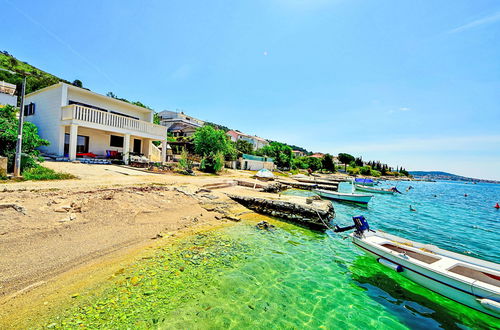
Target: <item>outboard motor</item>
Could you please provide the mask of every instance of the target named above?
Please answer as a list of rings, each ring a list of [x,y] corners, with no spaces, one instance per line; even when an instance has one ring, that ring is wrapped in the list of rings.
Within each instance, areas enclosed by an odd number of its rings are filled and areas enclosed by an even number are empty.
[[[361,234],[365,231],[369,231],[369,225],[367,221],[364,217],[365,216],[359,215],[361,216],[357,216],[353,217],[353,219],[354,225],[345,227],[339,227],[337,224],[335,227],[334,232],[344,232],[349,230],[356,229],[356,234]]]

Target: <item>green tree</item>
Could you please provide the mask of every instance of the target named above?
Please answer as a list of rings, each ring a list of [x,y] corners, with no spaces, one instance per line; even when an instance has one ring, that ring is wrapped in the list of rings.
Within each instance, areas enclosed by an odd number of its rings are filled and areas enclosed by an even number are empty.
[[[364,165],[363,161],[361,157],[357,157],[356,159],[355,157],[355,162],[356,166],[361,167]]]
[[[316,171],[321,169],[322,167],[322,162],[320,158],[314,157],[306,157],[306,162],[308,165],[308,169],[309,167],[312,171]]]
[[[0,109],[0,156],[4,156],[8,158],[8,170],[13,171],[14,162],[18,131],[18,120],[16,116],[17,109],[9,105],[6,106]],[[36,161],[40,161],[40,153],[36,148],[49,145],[48,141],[40,138],[38,134],[38,129],[32,122],[24,122],[22,132],[23,136],[22,151],[23,155],[22,160],[22,169],[36,166]]]
[[[241,139],[236,141],[235,146],[236,150],[240,153],[245,154],[252,154],[254,153],[253,146],[251,143],[245,140],[241,140]]]
[[[308,169],[309,167],[309,165],[305,160],[306,157],[297,157],[292,160],[292,168],[295,169]]]
[[[219,172],[223,168],[224,157],[233,158],[235,154],[235,150],[228,137],[223,130],[215,130],[212,126],[206,125],[197,129],[194,135],[194,139],[195,153],[203,157],[200,167],[203,171],[215,173]]]
[[[153,116],[153,123],[159,125],[161,124],[161,119],[158,113],[156,111]]]
[[[345,153],[339,153],[338,156],[339,161],[343,164],[345,165],[345,169],[347,172],[347,165],[351,163],[349,162],[355,161],[354,155],[353,157],[352,155]]]
[[[321,160],[322,165],[322,169],[324,169],[332,172],[333,174],[335,171],[335,165],[333,161],[333,156],[327,153],[328,154],[325,154]]]
[[[278,168],[288,168],[288,169],[292,167],[292,161],[293,157],[292,148],[284,144],[277,142],[271,142],[270,144],[265,146],[259,150],[259,154],[274,158],[274,162]]]
[[[80,88],[83,88],[83,84],[82,81],[81,81],[77,79],[73,81],[72,84],[73,85]]]

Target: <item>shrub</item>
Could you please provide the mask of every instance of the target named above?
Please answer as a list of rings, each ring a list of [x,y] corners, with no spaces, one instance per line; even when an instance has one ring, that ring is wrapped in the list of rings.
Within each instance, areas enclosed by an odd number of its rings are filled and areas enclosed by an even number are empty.
[[[200,169],[205,172],[212,173],[217,173],[221,171],[224,166],[224,156],[221,151],[217,153],[213,154],[213,153],[207,156],[203,157],[200,163]]]
[[[27,169],[23,171],[22,175],[25,180],[59,180],[72,179],[77,178],[71,174],[65,173],[57,172],[51,169],[38,165],[37,166]]]
[[[381,172],[376,170],[371,170],[371,176],[378,177],[380,177],[381,176]]]
[[[179,165],[180,167],[181,168],[188,173],[192,173],[193,163],[188,157],[188,153],[184,147],[181,153],[181,157],[179,161]]]
[[[349,167],[348,166],[347,171],[350,175],[356,175],[360,174],[360,168],[354,167]]]
[[[365,175],[371,175],[371,166],[364,166],[359,168],[360,170],[360,174]]]
[[[14,162],[18,131],[17,109],[9,105],[0,108],[0,156],[4,156],[8,157],[8,170],[13,171]],[[41,161],[40,152],[36,149],[41,146],[49,146],[49,141],[40,138],[38,134],[38,129],[32,122],[24,122],[22,134],[23,134],[21,168],[23,169],[36,166],[36,161]]]

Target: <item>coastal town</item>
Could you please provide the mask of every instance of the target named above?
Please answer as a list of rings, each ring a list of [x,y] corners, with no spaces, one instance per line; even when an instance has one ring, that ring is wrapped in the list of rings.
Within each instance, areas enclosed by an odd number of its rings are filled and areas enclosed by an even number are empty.
[[[498,101],[495,85],[498,57],[487,29],[500,21],[496,6],[457,4],[453,11],[439,3],[360,4],[325,1],[305,1],[157,3],[38,3],[0,4],[8,12],[0,61],[0,329],[414,329],[497,329],[500,316],[500,253],[498,243],[500,200],[498,134],[493,133]]]

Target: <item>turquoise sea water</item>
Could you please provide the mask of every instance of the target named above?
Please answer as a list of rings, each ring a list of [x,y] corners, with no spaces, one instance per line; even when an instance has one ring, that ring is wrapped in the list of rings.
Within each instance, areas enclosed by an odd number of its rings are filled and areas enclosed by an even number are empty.
[[[368,329],[490,328],[500,327],[498,319],[477,312],[440,296],[383,267],[354,247],[344,235],[315,232],[276,219],[274,231],[259,231],[250,220],[223,230],[224,235],[245,243],[249,251],[242,260],[223,272],[200,293],[170,313],[160,327],[165,328],[271,328],[294,329],[315,328]],[[373,227],[405,237],[496,262],[500,261],[499,246],[500,212],[492,207],[500,198],[500,185],[484,184],[404,182],[396,185],[403,195],[376,195],[367,208],[334,202],[336,213],[335,224],[350,225],[352,216],[363,214]],[[410,184],[416,188],[406,193],[406,187]],[[409,204],[416,208],[417,212],[409,212]],[[292,191],[293,194],[306,194],[299,191]],[[342,185],[341,190],[349,189]]]

